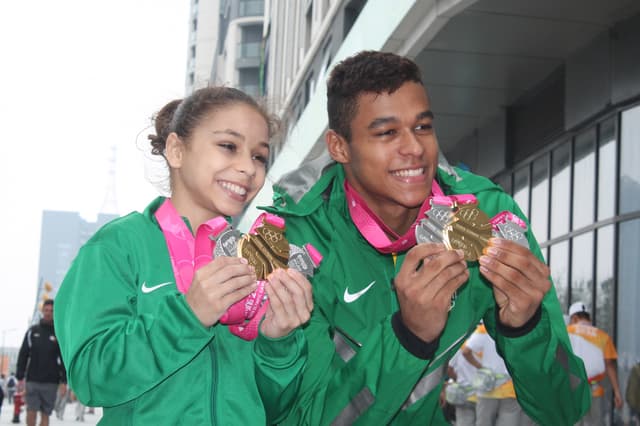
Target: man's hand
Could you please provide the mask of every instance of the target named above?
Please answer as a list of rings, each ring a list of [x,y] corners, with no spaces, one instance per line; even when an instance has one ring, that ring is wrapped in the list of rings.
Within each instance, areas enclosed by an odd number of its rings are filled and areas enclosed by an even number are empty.
[[[60,383],[59,386],[58,393],[63,396],[66,394],[67,390],[67,385],[64,383]]]
[[[540,305],[544,296],[552,286],[549,279],[550,271],[547,265],[540,261],[529,249],[509,240],[497,238],[492,238],[480,259],[480,273],[493,284],[494,297],[499,308],[499,319],[502,324],[514,328],[521,327],[531,319]]]
[[[20,393],[25,391],[25,379],[21,379],[23,380],[19,380],[17,386],[17,392]]]
[[[617,392],[614,391],[614,402],[615,408],[620,409],[622,408],[624,404],[624,400],[621,395],[619,391]]]
[[[204,326],[209,327],[216,323],[231,305],[247,296],[257,288],[256,277],[254,269],[244,258],[232,257],[218,257],[195,272],[191,286],[186,295],[186,301],[196,316]]]
[[[277,269],[268,276],[268,283],[265,288],[269,299],[269,307],[261,326],[261,332],[266,336],[273,338],[283,337],[296,328],[309,320],[313,307],[312,286],[304,275],[293,269]]]
[[[400,306],[400,312],[403,323],[414,334],[425,342],[431,342],[439,337],[446,324],[452,296],[470,277],[464,257],[464,253],[460,250],[447,250],[443,244],[424,243],[416,246],[409,250],[398,274],[394,279],[395,286]]]

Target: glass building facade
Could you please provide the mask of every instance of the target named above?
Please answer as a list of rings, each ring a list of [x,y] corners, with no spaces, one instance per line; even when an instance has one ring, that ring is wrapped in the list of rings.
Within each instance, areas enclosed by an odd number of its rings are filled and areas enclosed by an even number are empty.
[[[530,219],[532,230],[540,244],[550,268],[556,292],[565,313],[572,302],[583,301],[589,308],[594,324],[608,333],[616,343],[619,357],[618,362],[619,381],[623,389],[633,364],[640,361],[640,338],[636,326],[640,320],[640,312],[637,308],[640,297],[640,290],[637,283],[640,275],[640,166],[640,104],[617,110],[576,132],[566,135],[511,170],[496,176],[494,180],[510,192]],[[607,419],[611,417],[611,394],[608,388]]]

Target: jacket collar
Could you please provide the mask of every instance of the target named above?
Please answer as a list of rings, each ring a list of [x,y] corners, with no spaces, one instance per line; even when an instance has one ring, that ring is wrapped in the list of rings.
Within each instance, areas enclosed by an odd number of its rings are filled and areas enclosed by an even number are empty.
[[[286,176],[274,185],[273,206],[259,208],[275,214],[286,214],[296,216],[305,216],[316,210],[328,199],[331,207],[344,214],[348,214],[345,202],[343,183],[345,177],[343,165],[334,163],[325,168],[322,174],[315,184],[305,193],[300,197],[295,197],[290,194],[299,192],[297,187],[292,189],[291,182],[300,182],[299,177],[293,172]],[[471,193],[475,194],[482,191],[493,190],[501,191],[500,187],[487,178],[460,169],[441,162],[437,170],[436,178],[446,195]]]

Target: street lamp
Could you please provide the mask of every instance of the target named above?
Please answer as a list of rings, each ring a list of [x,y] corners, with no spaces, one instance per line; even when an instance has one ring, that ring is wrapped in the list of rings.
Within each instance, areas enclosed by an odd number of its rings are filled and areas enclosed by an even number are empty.
[[[4,364],[6,352],[5,343],[5,337],[8,332],[11,332],[17,330],[17,328],[11,328],[9,329],[3,329],[2,332],[2,351],[0,361],[0,374],[3,374],[4,372],[5,365]]]

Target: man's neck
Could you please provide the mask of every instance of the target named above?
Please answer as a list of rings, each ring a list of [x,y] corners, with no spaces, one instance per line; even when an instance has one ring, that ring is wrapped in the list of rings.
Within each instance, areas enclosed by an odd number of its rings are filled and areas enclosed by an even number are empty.
[[[398,235],[402,235],[407,232],[415,221],[419,212],[420,207],[413,209],[408,209],[398,205],[397,208],[389,209],[385,211],[379,211],[372,210],[382,221],[383,223]]]

